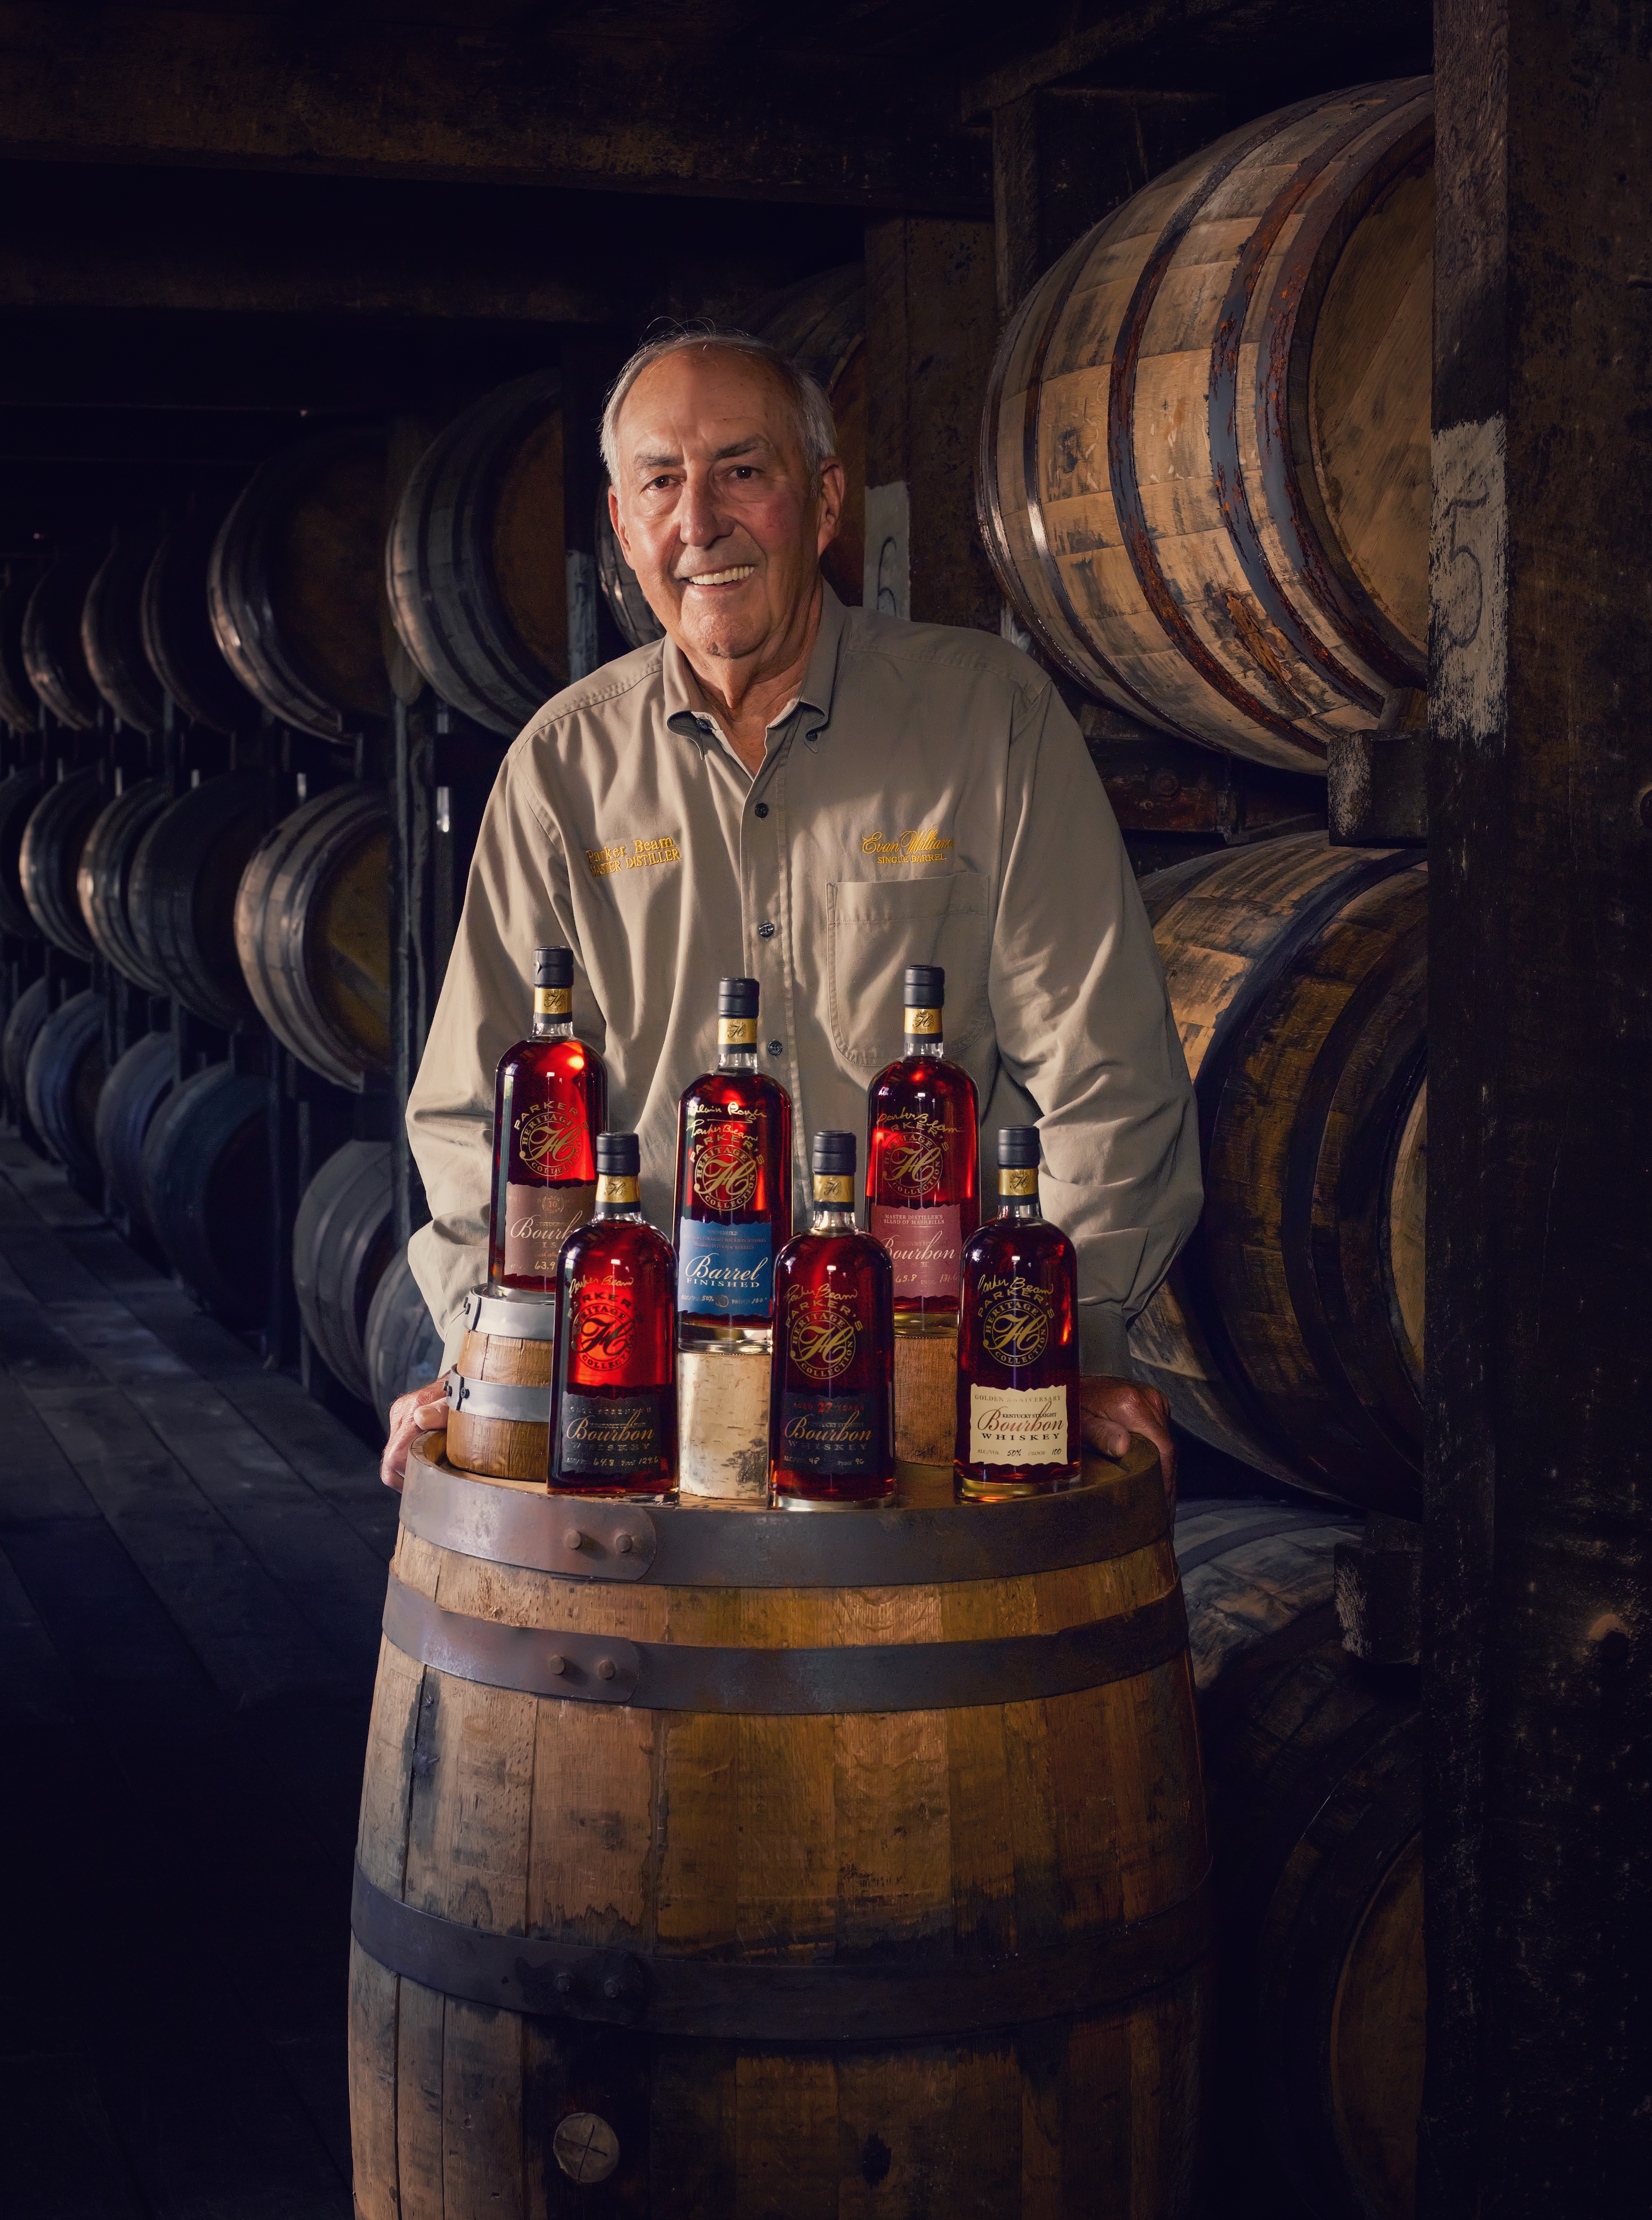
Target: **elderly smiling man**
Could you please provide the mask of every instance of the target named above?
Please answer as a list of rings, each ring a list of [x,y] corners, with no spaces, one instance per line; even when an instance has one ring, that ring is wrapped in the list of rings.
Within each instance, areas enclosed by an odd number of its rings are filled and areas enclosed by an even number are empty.
[[[485,1272],[493,1069],[520,1027],[525,967],[535,945],[565,942],[576,954],[575,1026],[608,1061],[612,1124],[640,1134],[644,1202],[655,1223],[669,1223],[678,1095],[706,1064],[720,976],[756,976],[765,1017],[761,1062],[794,1095],[800,1193],[809,1133],[863,1126],[868,1081],[900,1051],[901,967],[913,961],[945,967],[948,1051],[973,1073],[987,1129],[1036,1122],[1042,1132],[1046,1210],[1077,1245],[1085,1433],[1092,1445],[1118,1455],[1133,1427],[1173,1459],[1162,1398],[1129,1382],[1125,1327],[1163,1276],[1200,1208],[1199,1152],[1188,1082],[1150,934],[1111,810],[1072,719],[1038,668],[1000,639],[845,609],[820,576],[845,494],[830,408],[820,390],[772,350],[742,337],[689,334],[645,346],[618,378],[602,426],[614,527],[667,637],[608,665],[550,701],[508,751],[481,828],[460,929],[408,1113],[411,1141],[433,1215],[409,1250],[418,1282],[455,1356],[462,1298]],[[437,1383],[396,1404],[383,1473],[397,1487],[415,1430],[443,1423]]]

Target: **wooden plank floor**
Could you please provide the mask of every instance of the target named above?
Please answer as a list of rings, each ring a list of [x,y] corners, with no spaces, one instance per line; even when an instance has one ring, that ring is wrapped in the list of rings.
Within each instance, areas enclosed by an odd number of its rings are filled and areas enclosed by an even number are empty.
[[[0,1955],[0,2209],[16,2220],[345,2220],[351,2213],[344,2024],[349,1884],[363,1750],[396,1506],[364,1444],[145,1263],[50,1169],[15,1140],[0,1138],[0,1359],[3,1360],[5,1448],[0,1458],[0,1718],[3,1718],[5,1944]]]

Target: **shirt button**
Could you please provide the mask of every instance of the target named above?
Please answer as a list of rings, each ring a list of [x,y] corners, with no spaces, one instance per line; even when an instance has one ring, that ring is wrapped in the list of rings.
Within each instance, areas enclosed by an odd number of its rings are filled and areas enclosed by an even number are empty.
[[[757,930],[759,939],[767,940],[774,937],[776,928],[772,922],[765,921],[759,924]]]
[[[771,1057],[778,1057],[782,1053],[783,1043],[778,1038],[770,1040],[768,1045],[768,1051]]]
[[[754,814],[760,819],[765,819],[770,813],[769,807],[766,803],[759,801],[754,806]]]

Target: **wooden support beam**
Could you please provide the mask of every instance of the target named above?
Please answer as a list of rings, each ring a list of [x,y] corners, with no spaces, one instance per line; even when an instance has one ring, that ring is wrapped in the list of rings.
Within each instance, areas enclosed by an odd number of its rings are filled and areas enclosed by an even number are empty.
[[[1652,941],[1652,567],[1643,488],[1652,473],[1652,265],[1643,215],[1652,194],[1652,11],[1612,0],[1436,0],[1438,128],[1433,462],[1428,1286],[1430,1399],[1423,1608],[1429,2031],[1417,2199],[1420,2220],[1615,2211],[1643,2174],[1649,1998],[1652,1839],[1646,1754],[1652,1741],[1652,1430],[1646,1282],[1652,1244],[1652,1156],[1646,1141],[1652,1045],[1646,952]]]
[[[645,45],[636,35],[595,37],[558,30],[464,31],[411,22],[366,24],[327,12],[263,16],[112,7],[72,12],[36,3],[0,6],[0,141],[15,155],[576,187],[985,215],[991,201],[987,138],[959,124],[955,78],[897,68],[869,69],[852,87],[815,55],[764,50],[732,57],[721,41]]]
[[[1025,96],[1165,37],[1195,36],[1202,27],[1237,12],[1246,0],[1133,0],[1133,3],[1113,7],[1102,18],[1031,52],[1017,51],[1020,42],[1007,36],[997,59],[983,54],[963,84],[961,110],[968,120],[992,115]]]

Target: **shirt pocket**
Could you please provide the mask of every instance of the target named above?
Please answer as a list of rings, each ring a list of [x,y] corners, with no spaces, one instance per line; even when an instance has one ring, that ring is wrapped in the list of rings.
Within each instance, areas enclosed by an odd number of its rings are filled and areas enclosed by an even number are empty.
[[[944,1038],[949,1054],[976,1041],[991,1023],[988,985],[991,932],[988,881],[979,873],[961,870],[948,876],[905,881],[832,882],[827,889],[831,945],[830,1014],[833,1045],[845,1062],[874,1071],[901,1054],[903,972],[908,963],[939,964],[945,971]]]

